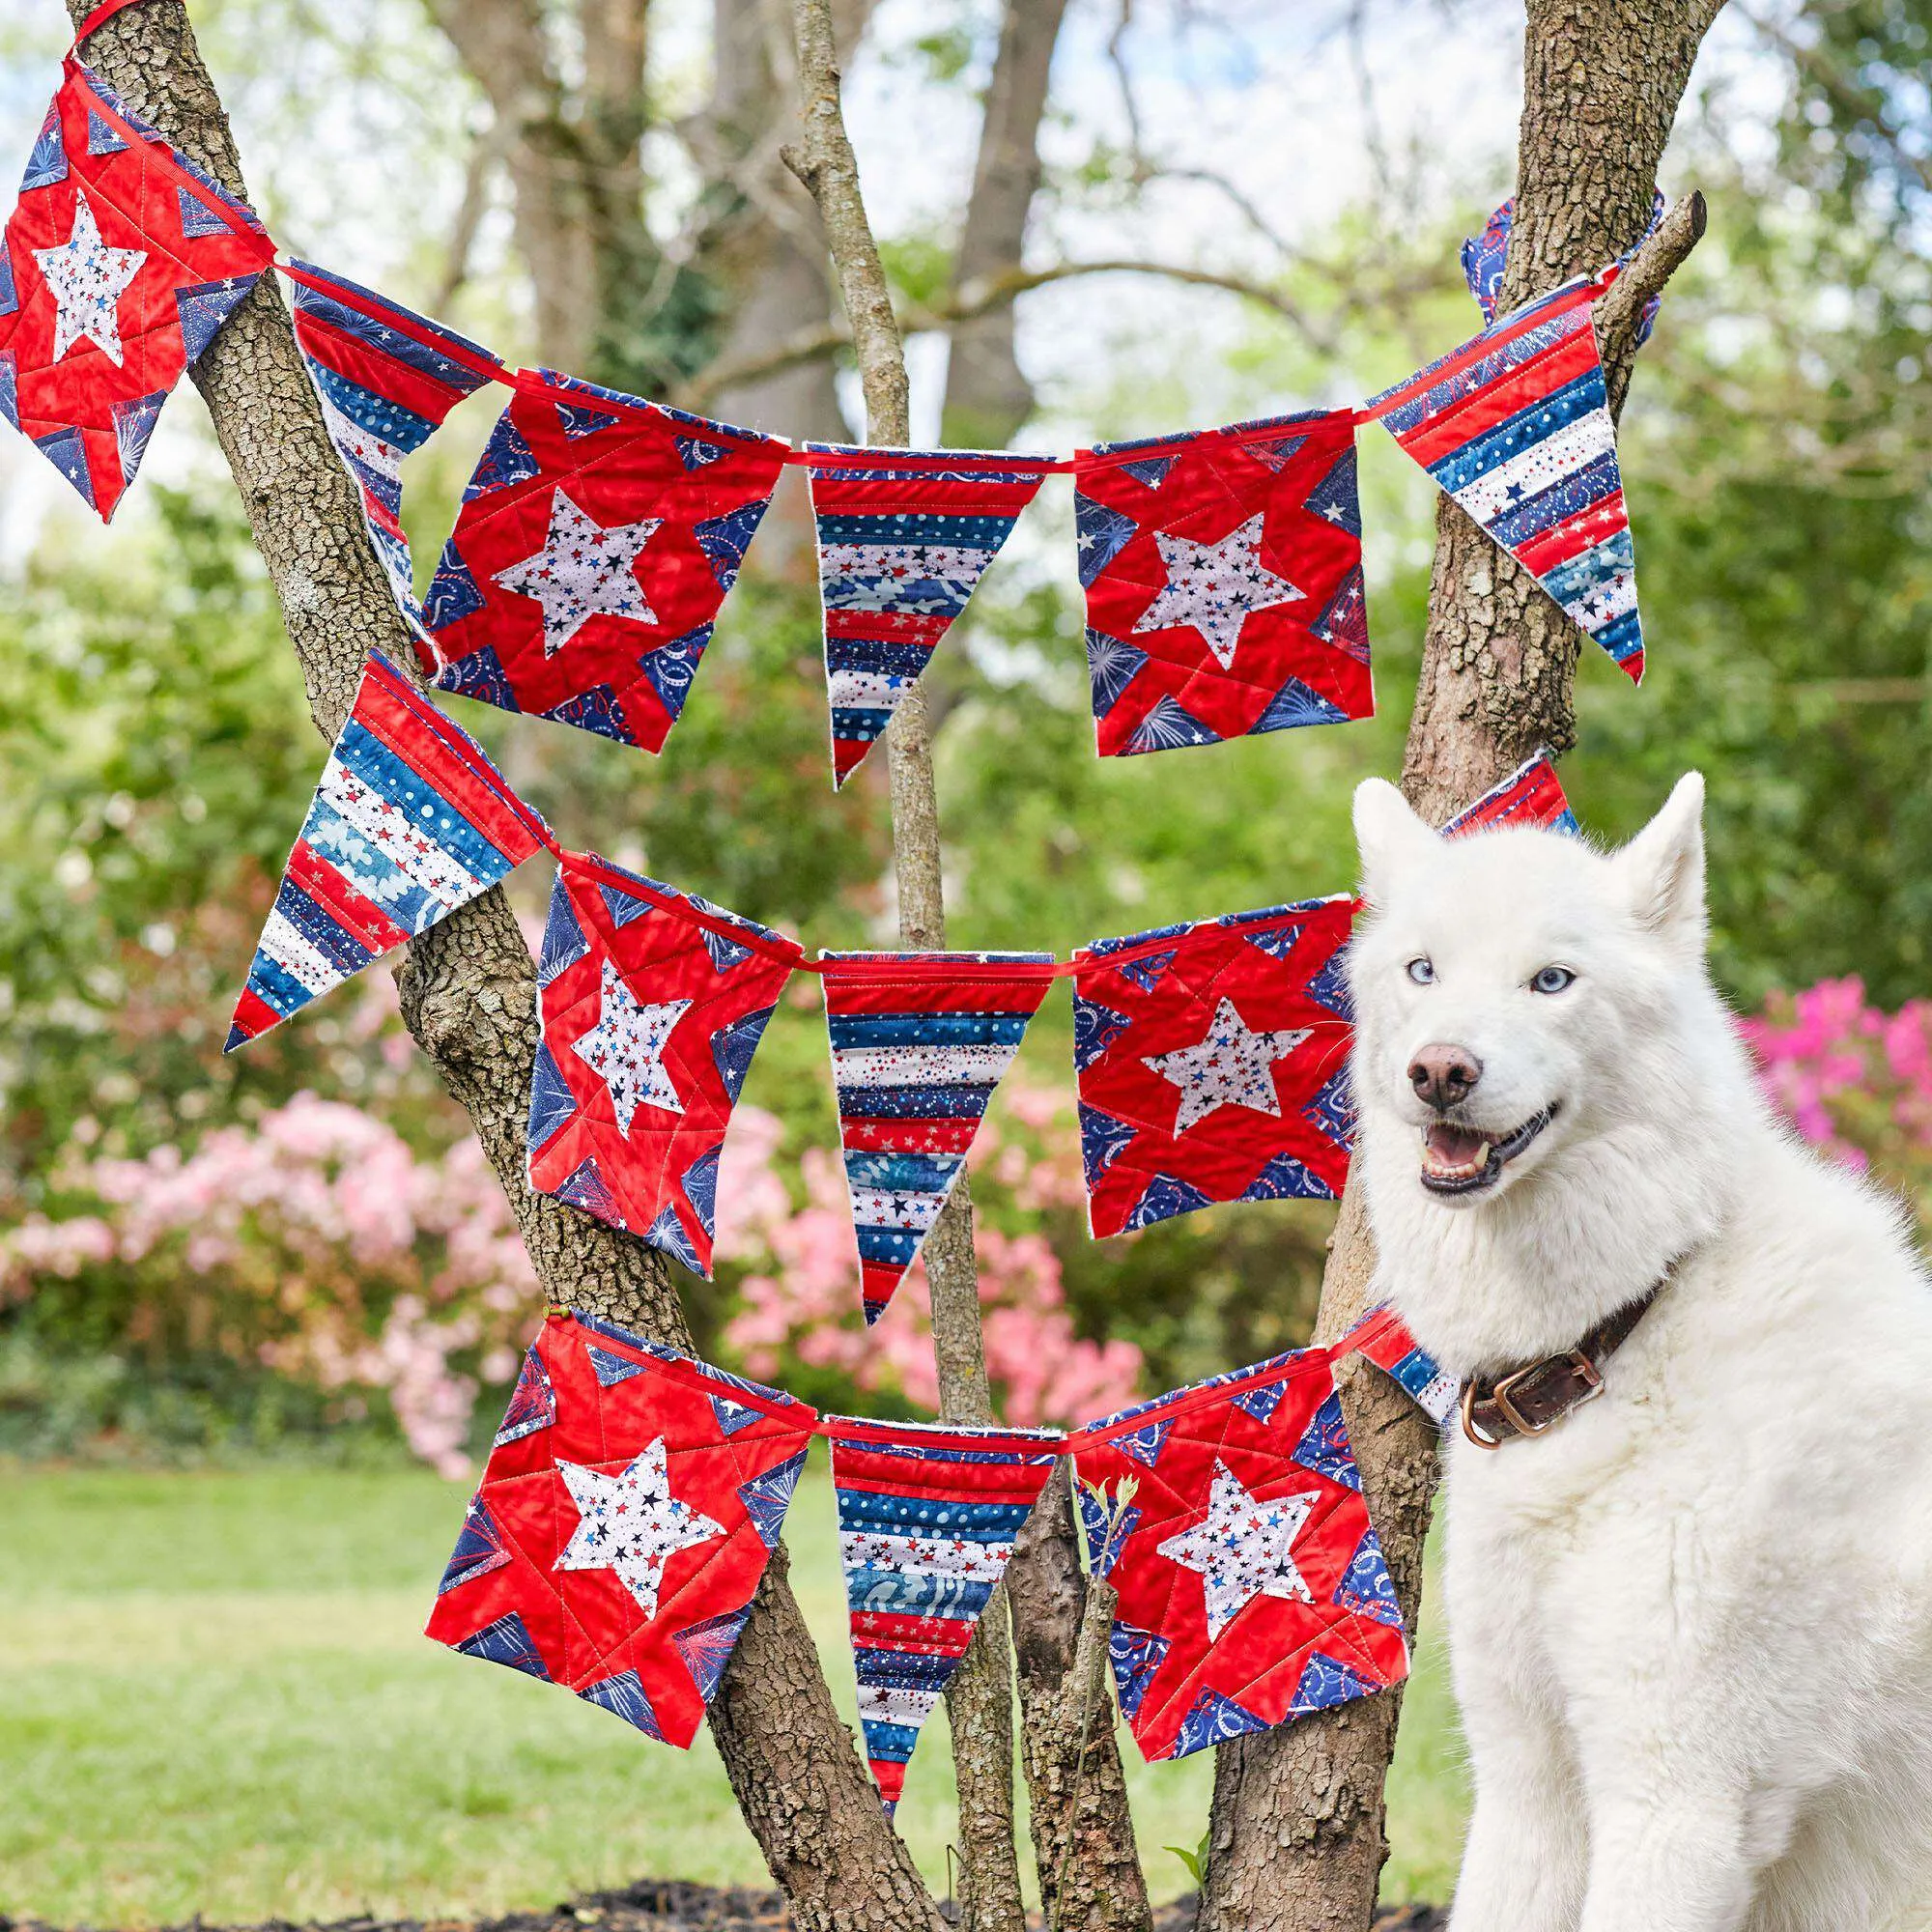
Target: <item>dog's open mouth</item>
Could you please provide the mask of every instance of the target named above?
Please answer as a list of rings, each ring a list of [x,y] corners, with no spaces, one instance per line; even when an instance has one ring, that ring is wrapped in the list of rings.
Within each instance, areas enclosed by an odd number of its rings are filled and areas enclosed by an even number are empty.
[[[1473,1129],[1440,1122],[1424,1130],[1420,1179],[1425,1187],[1440,1196],[1461,1196],[1480,1193],[1494,1185],[1506,1165],[1529,1147],[1553,1119],[1557,1109],[1554,1101],[1503,1137],[1497,1138]]]

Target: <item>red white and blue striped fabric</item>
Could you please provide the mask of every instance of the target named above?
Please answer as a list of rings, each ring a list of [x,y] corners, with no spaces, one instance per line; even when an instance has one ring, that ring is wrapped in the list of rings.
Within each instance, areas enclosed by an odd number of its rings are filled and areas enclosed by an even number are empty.
[[[953,1428],[826,1416],[819,1431],[829,1437],[866,1754],[889,1812],[896,1805],[919,1733],[955,1673],[981,1614],[1011,1555],[1015,1538],[1052,1471],[1065,1440],[1057,1432]]]
[[[371,541],[405,617],[420,627],[423,612],[414,595],[411,548],[400,519],[402,460],[426,442],[459,402],[506,371],[492,352],[353,282],[302,262],[292,262],[284,270],[295,287],[292,318],[298,347],[319,397],[329,440],[357,486]]]
[[[809,443],[810,488],[817,531],[835,782],[839,787],[869,752],[1035,495],[1053,459],[997,453],[933,452]]]
[[[1390,1376],[1435,1422],[1443,1425],[1456,1413],[1461,1388],[1416,1342],[1394,1309],[1384,1306],[1370,1311],[1343,1339],[1333,1351],[1336,1360],[1356,1352]]]
[[[1542,827],[1581,838],[1581,831],[1561,785],[1552,760],[1547,752],[1538,752],[1442,828],[1443,837],[1453,837],[1512,825]]]
[[[1528,569],[1564,611],[1635,681],[1642,679],[1643,652],[1632,541],[1591,307],[1603,280],[1585,276],[1542,297],[1368,403],[1364,414],[1380,418],[1404,449],[1499,544]]]
[[[822,954],[827,1014],[844,1160],[860,1255],[864,1311],[868,1324],[879,1318],[919,1251],[961,1169],[994,1089],[1006,1072],[1055,974],[1049,953],[851,952]]]
[[[439,714],[387,661],[372,651],[353,709],[328,758],[303,829],[291,855],[236,1010],[225,1052],[260,1036],[322,994],[483,893],[549,840],[548,827],[514,792],[475,742]]]

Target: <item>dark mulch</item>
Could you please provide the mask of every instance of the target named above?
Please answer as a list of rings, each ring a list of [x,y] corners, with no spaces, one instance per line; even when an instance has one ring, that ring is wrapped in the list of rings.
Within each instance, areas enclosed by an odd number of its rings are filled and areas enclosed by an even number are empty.
[[[389,1921],[363,1918],[335,1921],[326,1926],[297,1927],[280,1920],[236,1932],[789,1932],[792,1925],[779,1893],[745,1889],[725,1889],[679,1882],[645,1881],[620,1891],[590,1893],[543,1913],[524,1913],[476,1924],[457,1920]],[[1376,1932],[1443,1932],[1447,1918],[1428,1908],[1387,1908],[1377,1916]],[[1157,1909],[1154,1932],[1191,1932],[1196,1923],[1196,1900],[1192,1896]],[[0,1932],[54,1932],[39,1921],[0,1916]],[[196,1923],[179,1932],[212,1932]]]

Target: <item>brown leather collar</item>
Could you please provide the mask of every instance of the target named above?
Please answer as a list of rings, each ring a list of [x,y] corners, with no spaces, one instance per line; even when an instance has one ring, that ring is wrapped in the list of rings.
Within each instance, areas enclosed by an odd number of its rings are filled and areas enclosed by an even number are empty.
[[[1540,1436],[1561,1419],[1603,1393],[1602,1364],[1630,1338],[1671,1276],[1669,1271],[1639,1299],[1632,1302],[1591,1329],[1573,1350],[1537,1361],[1498,1378],[1479,1377],[1464,1384],[1461,1400],[1462,1428],[1468,1440],[1487,1451],[1500,1448],[1507,1439]]]

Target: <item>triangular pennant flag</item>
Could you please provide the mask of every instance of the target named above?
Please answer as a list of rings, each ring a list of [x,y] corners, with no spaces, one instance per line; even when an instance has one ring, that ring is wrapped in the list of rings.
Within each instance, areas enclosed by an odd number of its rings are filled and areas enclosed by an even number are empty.
[[[864,1312],[868,1324],[880,1317],[925,1238],[959,1173],[994,1089],[1004,1076],[1053,977],[1050,955],[1041,953],[856,952],[823,954],[825,998],[843,1154],[860,1255]]]
[[[1460,253],[1465,280],[1487,325],[1495,323],[1514,213],[1513,195],[1494,210],[1480,236],[1464,239]],[[1618,258],[1620,264],[1628,263],[1638,247],[1659,228],[1668,206],[1662,191],[1654,191],[1651,219],[1642,237]],[[1650,297],[1640,314],[1634,344],[1640,348],[1648,339],[1662,303],[1662,293]]]
[[[788,447],[781,440],[732,428],[549,370],[521,370],[514,376],[514,394],[473,476],[425,602],[437,687],[565,724],[656,753],[678,718],[732,575],[772,497]],[[693,469],[680,448],[696,433],[718,449],[716,459]],[[487,660],[487,678],[467,669],[477,657]]]
[[[979,452],[925,452],[810,443],[810,481],[823,605],[835,785],[841,785],[871,749],[1040,485],[1052,459]]]
[[[1210,1378],[1083,1428],[1068,1438],[1092,1568],[1111,1582],[1120,1597],[1110,1652],[1122,1715],[1148,1761],[1177,1757],[1242,1733],[1281,1723],[1314,1707],[1309,1671],[1318,1657],[1342,1665],[1349,1677],[1321,1676],[1333,1703],[1393,1685],[1407,1675],[1407,1652],[1385,1566],[1374,1539],[1337,1403],[1329,1351],[1309,1349]],[[1157,1470],[1146,1449],[1158,1436]]]
[[[1103,444],[1077,454],[1077,519],[1081,579],[1087,594],[1089,666],[1098,750],[1103,756],[1140,754],[1312,724],[1341,722],[1372,715],[1373,694],[1360,609],[1361,525],[1356,491],[1352,412],[1339,411],[1270,419],[1148,441]],[[1338,634],[1339,600],[1353,585],[1355,628]]]
[[[530,1352],[553,1395],[549,1424],[531,1433],[505,1420],[438,1595],[426,1634],[452,1648],[560,1685],[628,1721],[648,1737],[688,1748],[720,1685],[778,1536],[816,1417],[807,1406],[603,1322],[553,1311]],[[726,1397],[735,1421],[726,1431],[717,1410]]]
[[[1593,325],[1593,304],[1603,280],[1583,276],[1536,300],[1371,401],[1365,412],[1380,418],[1401,446],[1479,524],[1633,679],[1642,680],[1643,651],[1633,551],[1611,416]]]
[[[854,1418],[825,1417],[820,1430],[829,1436],[866,1754],[889,1812],[895,1806],[920,1731],[954,1675],[986,1603],[1003,1576],[1017,1534],[1050,1475],[1065,1439],[1053,1432],[869,1422]]]
[[[548,839],[548,828],[522,801],[473,740],[448,722],[381,655],[371,652],[352,711],[327,762],[304,826],[292,853],[239,1002],[225,1051],[262,1035],[317,997],[497,884]]]
[[[1582,834],[1562,787],[1552,760],[1547,752],[1538,752],[1442,828],[1443,837],[1455,837],[1515,824],[1546,828],[1578,838]]]
[[[532,1089],[528,1142],[530,1183],[626,1228],[702,1275],[710,1271],[718,1159],[745,1073],[800,951],[784,936],[589,855],[562,854],[539,965],[541,1038]],[[599,1192],[587,1198],[579,1179],[593,1160]]]
[[[1461,1392],[1460,1384],[1443,1371],[1435,1360],[1417,1345],[1406,1325],[1391,1308],[1382,1307],[1372,1310],[1350,1331],[1336,1350],[1338,1355],[1355,1351],[1389,1375],[1435,1422],[1444,1425],[1455,1414]]]
[[[1094,943],[1075,955],[1075,1065],[1092,1231],[1097,1237],[1137,1229],[1222,1201],[1339,1196],[1348,1169],[1348,1148],[1306,1111],[1320,1103],[1351,1043],[1351,1026],[1334,1008],[1334,973],[1351,928],[1352,901],[1345,896],[1270,908]]]
[[[38,445],[103,522],[111,517],[140,463],[161,403],[271,260],[274,249],[250,210],[203,176],[70,55],[0,243],[0,369],[5,375],[4,413]]]
[[[285,271],[294,285],[293,322],[298,347],[318,395],[330,442],[356,483],[369,534],[400,610],[414,626],[425,622],[413,589],[413,563],[401,518],[403,460],[423,445],[463,399],[504,372],[489,350],[359,285],[308,264],[295,261]]]

